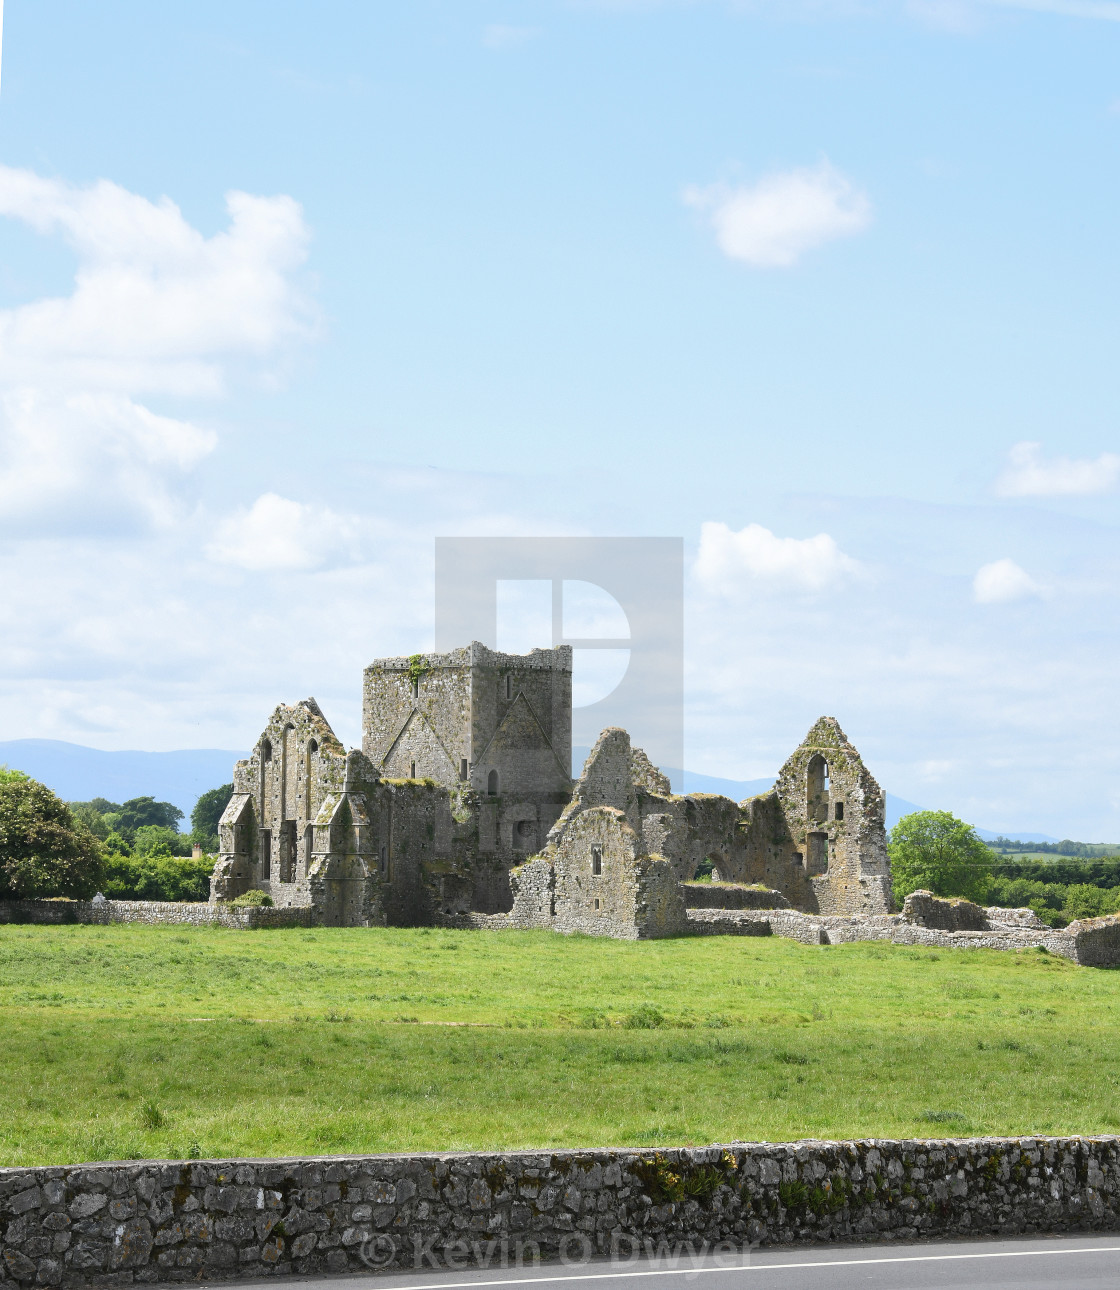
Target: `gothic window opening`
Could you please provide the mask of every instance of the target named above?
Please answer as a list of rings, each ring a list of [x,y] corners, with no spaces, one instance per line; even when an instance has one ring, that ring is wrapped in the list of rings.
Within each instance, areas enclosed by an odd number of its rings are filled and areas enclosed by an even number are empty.
[[[506,700],[510,700],[512,697],[512,677],[510,674],[506,674],[504,681],[504,696]]]
[[[814,754],[808,764],[806,790],[806,816],[809,823],[822,823],[828,820],[828,767],[824,757],[819,754]]]
[[[410,778],[415,779],[416,777],[416,769],[417,769],[415,760],[410,761]]]
[[[844,802],[837,802],[835,805],[835,819],[841,822],[844,818]]]
[[[465,758],[460,759],[459,778],[461,782],[466,782],[468,778],[468,760]]]
[[[487,792],[489,796],[498,796],[499,780],[498,772],[496,769],[489,772],[487,780]]]
[[[591,850],[591,871],[593,876],[601,876],[603,870],[602,845],[592,845]]]
[[[261,880],[269,880],[271,873],[271,829],[259,829],[258,834],[259,866]]]
[[[285,820],[281,826],[279,845],[279,880],[283,883],[289,883],[294,880],[296,841],[296,820]]]

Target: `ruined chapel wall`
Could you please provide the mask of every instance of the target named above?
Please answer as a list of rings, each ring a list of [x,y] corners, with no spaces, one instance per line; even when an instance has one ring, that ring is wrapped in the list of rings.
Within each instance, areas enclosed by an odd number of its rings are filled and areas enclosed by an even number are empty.
[[[324,800],[341,788],[347,759],[344,750],[313,699],[292,705],[277,705],[249,757],[236,763],[233,778],[235,792],[219,823],[220,856],[211,881],[211,900],[230,899],[253,887],[268,892],[278,907],[308,904],[307,879],[314,846],[311,826]]]
[[[885,796],[834,718],[822,716],[782,768],[775,786],[795,850],[801,855],[805,873],[811,881],[820,912],[829,914],[886,913],[891,909],[890,872],[884,817]]]

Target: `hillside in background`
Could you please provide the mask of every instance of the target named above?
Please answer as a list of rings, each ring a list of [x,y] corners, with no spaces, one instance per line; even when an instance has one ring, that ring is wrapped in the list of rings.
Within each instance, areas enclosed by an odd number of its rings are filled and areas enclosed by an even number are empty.
[[[175,804],[188,818],[199,794],[231,780],[234,761],[249,755],[245,752],[211,749],[196,749],[165,752],[124,751],[108,752],[62,741],[27,739],[0,742],[0,762],[40,780],[66,801],[85,800],[100,796],[116,802],[146,795]],[[683,782],[685,792],[719,793],[736,801],[768,790],[775,782],[773,778],[738,781],[664,767],[674,784]],[[1002,836],[1028,842],[1055,842],[1059,840],[1046,834],[1003,829],[999,833],[979,828],[976,832],[987,841]],[[889,829],[904,815],[923,808],[887,792],[886,824]],[[573,751],[573,771],[578,776],[590,749],[576,747]]]
[[[183,826],[189,831],[189,815],[201,793],[231,781],[234,762],[248,753],[213,749],[196,749],[165,752],[125,751],[108,752],[57,740],[26,739],[0,742],[0,763],[24,771],[67,801],[86,801],[98,796],[119,803],[132,798],[149,795],[177,806],[184,814]]]

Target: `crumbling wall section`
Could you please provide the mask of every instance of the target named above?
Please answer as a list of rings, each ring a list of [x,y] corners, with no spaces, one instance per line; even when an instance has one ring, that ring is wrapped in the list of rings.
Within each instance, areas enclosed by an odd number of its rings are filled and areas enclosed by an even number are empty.
[[[986,910],[973,902],[960,898],[942,898],[927,890],[919,889],[909,894],[905,899],[901,916],[906,921],[925,927],[949,931],[987,931],[990,925]]]
[[[885,796],[834,717],[822,717],[814,724],[803,742],[782,767],[775,788],[799,861],[816,894],[816,908],[823,914],[886,914],[893,908],[884,816]]]
[[[739,884],[716,882],[692,882],[681,884],[683,898],[687,908],[728,909],[779,909],[791,907],[789,900],[779,891],[761,886],[747,886]]]

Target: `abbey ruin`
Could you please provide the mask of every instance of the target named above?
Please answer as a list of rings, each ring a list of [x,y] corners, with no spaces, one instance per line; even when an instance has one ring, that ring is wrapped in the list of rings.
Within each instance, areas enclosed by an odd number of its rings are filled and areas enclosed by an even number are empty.
[[[750,908],[791,908],[811,915],[868,917],[890,913],[891,899],[882,791],[833,717],[821,717],[785,765],[772,791],[740,803],[710,794],[673,795],[668,781],[621,729],[604,730],[576,782],[571,777],[572,654],[569,646],[510,656],[476,643],[449,653],[377,660],[364,671],[361,750],[344,750],[314,699],[275,709],[250,758],[234,767],[234,793],[219,826],[222,852],[212,880],[212,901],[227,901],[252,888],[264,890],[278,907],[309,907],[318,923],[341,926],[411,924],[544,927],[619,937],[665,936],[718,929],[709,912],[723,902],[731,915]]]
[[[894,910],[882,791],[834,717],[821,716],[785,763],[771,791],[739,801],[707,793],[673,794],[668,780],[621,728],[603,730],[576,781],[572,779],[572,651],[566,646],[511,656],[476,643],[447,653],[377,660],[364,671],[362,749],[344,750],[313,698],[275,709],[250,758],[234,768],[234,793],[220,823],[221,855],[212,876],[210,906],[217,921],[232,899],[255,887],[272,897],[267,923],[294,919],[329,926],[422,925],[487,929],[543,929],[631,939],[688,935],[781,935],[814,944],[861,940],[960,947],[1043,948],[1089,966],[1120,964],[1120,916],[1076,921],[1063,929],[1050,928],[1027,909],[986,908],[918,891]],[[122,909],[80,912],[89,919],[159,917]]]

